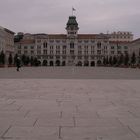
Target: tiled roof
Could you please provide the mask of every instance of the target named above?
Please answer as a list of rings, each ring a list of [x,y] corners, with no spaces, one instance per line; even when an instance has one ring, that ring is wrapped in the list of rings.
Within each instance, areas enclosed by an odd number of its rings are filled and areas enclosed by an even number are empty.
[[[126,41],[109,41],[111,45],[112,44],[130,44],[130,42]]]
[[[66,39],[67,37],[67,35],[63,34],[49,34],[48,37],[50,39]]]
[[[9,33],[14,35],[15,33],[12,31],[6,28],[4,28],[5,31]]]
[[[78,34],[78,39],[100,39],[107,38],[109,37],[105,34]]]
[[[140,38],[134,40],[130,43],[134,43],[140,41]]]
[[[23,44],[31,44],[35,43],[35,40],[30,39],[26,39],[26,40],[23,39],[18,43]]]

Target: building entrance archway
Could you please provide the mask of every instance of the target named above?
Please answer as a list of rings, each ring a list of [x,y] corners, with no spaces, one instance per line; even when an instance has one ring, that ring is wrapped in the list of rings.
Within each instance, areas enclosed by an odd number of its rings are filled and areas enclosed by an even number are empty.
[[[56,64],[55,62],[56,66],[60,66],[60,60],[56,60]]]
[[[54,66],[54,65],[53,61],[50,61],[50,66]]]
[[[95,67],[95,61],[91,61],[91,66],[94,67]]]

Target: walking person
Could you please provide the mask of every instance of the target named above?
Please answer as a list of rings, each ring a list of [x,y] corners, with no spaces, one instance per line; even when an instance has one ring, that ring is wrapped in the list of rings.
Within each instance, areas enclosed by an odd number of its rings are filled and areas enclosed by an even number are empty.
[[[19,69],[21,66],[21,61],[19,57],[17,57],[16,63],[17,71],[19,71]]]

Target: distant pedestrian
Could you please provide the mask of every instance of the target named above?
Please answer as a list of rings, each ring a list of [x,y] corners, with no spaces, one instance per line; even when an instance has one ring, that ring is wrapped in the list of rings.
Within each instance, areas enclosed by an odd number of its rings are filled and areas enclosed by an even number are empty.
[[[19,69],[21,66],[21,61],[19,57],[17,57],[16,63],[17,71],[19,71]]]

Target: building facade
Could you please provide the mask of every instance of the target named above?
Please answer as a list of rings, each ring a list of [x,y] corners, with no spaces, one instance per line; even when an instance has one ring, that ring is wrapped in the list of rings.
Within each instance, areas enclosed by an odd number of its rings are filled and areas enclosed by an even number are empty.
[[[42,65],[53,66],[63,66],[67,65],[67,66],[71,65],[84,66],[91,66],[102,65],[103,63],[103,59],[110,56],[115,56],[117,57],[123,54],[129,53],[130,42],[133,40],[133,35],[129,32],[120,32],[109,34],[80,34],[78,33],[79,27],[75,16],[70,16],[66,25],[66,34],[24,34],[22,38],[21,38],[15,42],[15,52],[19,55],[24,55],[36,57],[40,62]]]
[[[131,57],[133,54],[134,53],[136,57],[136,64],[140,64],[140,38],[137,39],[132,41],[129,45],[129,53]]]
[[[110,34],[108,35],[110,35],[110,39],[108,40],[113,41],[118,41],[125,42],[129,42],[133,41],[133,34],[131,32],[127,32],[117,31],[119,32],[114,32]]]
[[[5,29],[7,28],[0,27],[0,52],[3,51],[6,56],[7,59],[9,55],[10,54],[14,55],[15,48],[14,47],[14,32],[9,30],[10,29]]]

